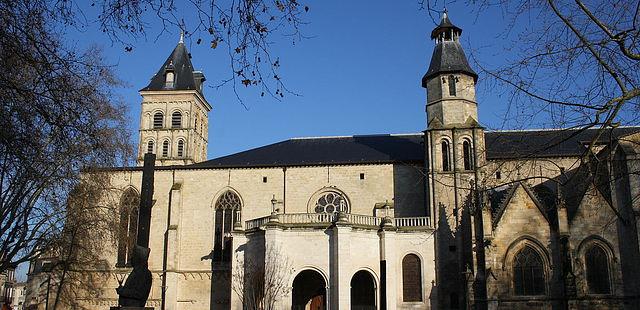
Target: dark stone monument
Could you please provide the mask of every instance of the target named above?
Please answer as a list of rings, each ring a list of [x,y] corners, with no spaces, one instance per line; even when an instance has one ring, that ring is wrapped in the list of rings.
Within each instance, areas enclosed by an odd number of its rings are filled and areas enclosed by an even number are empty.
[[[155,154],[146,153],[144,157],[144,163],[141,194],[138,223],[138,231],[136,245],[132,254],[132,263],[133,269],[127,278],[124,285],[120,285],[116,290],[119,296],[118,307],[112,307],[111,310],[123,310],[154,309],[151,307],[145,307],[150,291],[152,282],[152,275],[148,268],[148,261],[150,250],[148,247],[149,243],[151,212],[153,201],[154,170],[155,160]]]

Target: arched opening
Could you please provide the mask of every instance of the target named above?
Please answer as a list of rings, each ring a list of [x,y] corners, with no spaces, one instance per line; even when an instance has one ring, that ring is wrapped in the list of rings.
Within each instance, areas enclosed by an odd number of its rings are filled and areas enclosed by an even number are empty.
[[[183,157],[184,155],[184,140],[178,140],[177,147],[177,156],[179,157]]]
[[[457,80],[454,75],[450,75],[448,78],[449,94],[451,96],[456,96],[457,92],[456,91],[456,84]]]
[[[217,200],[215,206],[214,231],[214,253],[213,260],[216,262],[231,262],[231,241],[230,234],[235,223],[240,220],[240,211],[242,206],[240,198],[236,193],[230,190],[226,190]]]
[[[515,257],[513,266],[515,295],[528,296],[541,295],[545,295],[545,284],[544,267],[542,259],[538,253],[531,246],[525,246]]]
[[[182,116],[181,112],[177,111],[176,111],[172,113],[172,128],[181,128],[182,126]]]
[[[297,275],[293,281],[292,294],[292,310],[322,310],[326,309],[326,284],[324,279],[321,274],[313,270],[304,270]]]
[[[156,112],[153,117],[153,128],[156,129],[163,128],[164,126],[164,115],[160,112]]]
[[[408,254],[403,258],[402,263],[402,272],[403,302],[418,302],[422,301],[422,280],[421,263],[420,259],[417,255],[413,254]]]
[[[120,203],[120,225],[118,233],[118,249],[116,266],[119,267],[131,266],[131,257],[132,251],[136,243],[138,227],[138,210],[140,201],[138,193],[134,189],[130,188],[123,193]]]
[[[446,140],[442,140],[441,144],[442,158],[442,170],[445,171],[451,171],[450,151],[450,147],[448,141]]]
[[[165,158],[169,156],[169,144],[170,144],[168,140],[164,140],[163,142],[162,151],[162,157],[166,157]]]
[[[463,156],[464,170],[471,170],[474,168],[473,155],[472,149],[470,141],[465,139],[463,142]]]
[[[370,273],[364,270],[360,270],[354,274],[351,280],[351,310],[376,310],[376,290],[374,278]]]
[[[154,148],[154,142],[155,141],[151,140],[149,142],[148,140],[147,147],[147,153],[153,154],[155,149]]]
[[[609,264],[607,255],[604,249],[601,246],[593,244],[585,253],[585,259],[586,275],[589,292],[591,294],[608,294],[611,292],[610,285]]]

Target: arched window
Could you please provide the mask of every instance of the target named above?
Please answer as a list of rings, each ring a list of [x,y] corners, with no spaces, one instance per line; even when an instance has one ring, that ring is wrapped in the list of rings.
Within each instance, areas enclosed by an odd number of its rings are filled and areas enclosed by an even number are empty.
[[[198,129],[198,116],[199,115],[195,114],[194,121],[194,129],[197,133]]]
[[[322,193],[316,201],[314,209],[316,213],[335,213],[340,211],[343,212],[348,213],[350,209],[348,201],[344,195],[336,191],[327,191],[329,192]]]
[[[147,147],[147,153],[151,153],[150,154],[154,153],[154,146],[155,148],[154,142],[155,141],[151,140],[149,142],[148,140]]]
[[[182,116],[181,112],[177,111],[174,111],[172,115],[172,128],[181,128],[182,126]]]
[[[417,302],[422,301],[422,292],[421,263],[420,259],[417,255],[413,254],[408,254],[403,258],[402,263],[402,276],[403,298],[403,302]]]
[[[238,195],[232,191],[226,191],[217,199],[215,206],[215,212],[214,243],[214,247],[213,260],[219,262],[229,262],[231,257],[231,244],[230,233],[235,222],[240,221],[241,201]]]
[[[168,140],[164,140],[163,142],[162,149],[162,157],[166,157],[165,158],[169,156],[169,144],[170,144]]]
[[[165,76],[166,78],[165,83],[165,87],[168,88],[173,88],[174,86],[174,82],[175,76],[173,72],[169,71],[168,71]]]
[[[471,145],[470,141],[465,139],[463,142],[463,156],[464,170],[472,170],[474,167],[473,154]]]
[[[452,75],[451,74],[448,78],[449,94],[451,96],[456,96],[456,83],[457,79]]]
[[[177,157],[183,157],[184,155],[184,140],[180,139],[182,140],[178,140],[177,145]]]
[[[451,166],[450,147],[448,141],[444,140],[443,139],[441,143],[442,159],[442,170],[445,171],[451,171]]]
[[[585,253],[585,261],[586,275],[589,292],[591,294],[608,294],[611,292],[610,287],[610,283],[609,266],[607,254],[601,246],[597,245],[592,245]]]
[[[157,112],[154,114],[153,121],[153,127],[154,129],[163,128],[164,126],[164,116],[161,112]]]
[[[116,266],[118,267],[131,266],[131,255],[137,239],[138,211],[140,201],[139,196],[135,190],[129,187],[123,194],[120,204],[120,224],[118,234],[118,244],[117,261]]]
[[[529,246],[525,246],[515,257],[513,266],[514,284],[515,295],[523,295],[528,296],[545,294],[545,283],[543,263],[541,257],[534,249]]]

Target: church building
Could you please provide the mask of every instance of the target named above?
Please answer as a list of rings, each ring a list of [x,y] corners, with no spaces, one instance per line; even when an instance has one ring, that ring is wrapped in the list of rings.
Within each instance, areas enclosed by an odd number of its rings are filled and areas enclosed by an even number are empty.
[[[460,41],[463,30],[452,23],[445,12],[440,23],[429,35],[436,45],[420,85],[426,89],[426,102],[415,104],[415,110],[426,108],[425,128],[416,128],[416,133],[333,137],[296,138],[218,158],[207,160],[208,118],[216,106],[203,92],[205,75],[195,70],[182,39],[141,93],[142,98],[138,150],[138,167],[125,167],[108,172],[119,191],[121,228],[117,248],[104,250],[108,268],[106,283],[98,298],[84,300],[89,309],[106,309],[117,304],[118,277],[130,271],[130,252],[136,235],[143,155],[149,153],[157,154],[151,222],[149,267],[154,277],[148,305],[157,309],[242,309],[258,303],[272,309],[465,309],[477,306],[488,309],[636,309],[640,292],[640,259],[638,226],[640,185],[640,127],[499,131],[486,131],[480,124],[476,94],[477,73],[470,67]]]

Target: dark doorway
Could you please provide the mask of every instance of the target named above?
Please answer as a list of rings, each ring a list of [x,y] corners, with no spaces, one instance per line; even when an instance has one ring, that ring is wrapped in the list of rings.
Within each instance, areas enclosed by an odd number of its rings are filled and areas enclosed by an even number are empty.
[[[326,284],[322,275],[315,271],[311,270],[304,270],[297,275],[293,282],[292,297],[292,310],[325,310],[326,298]]]
[[[351,280],[351,310],[376,310],[376,290],[373,276],[367,271],[362,270],[355,273]]]

